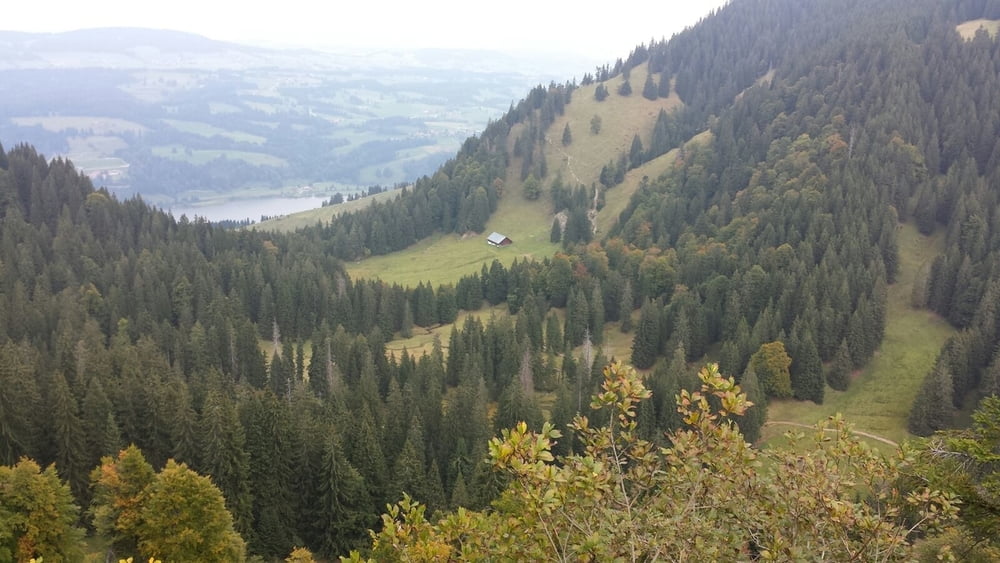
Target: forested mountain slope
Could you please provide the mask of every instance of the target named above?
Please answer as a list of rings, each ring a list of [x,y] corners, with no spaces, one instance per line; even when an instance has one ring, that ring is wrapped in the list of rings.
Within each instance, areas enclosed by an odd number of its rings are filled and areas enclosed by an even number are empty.
[[[408,492],[433,510],[488,507],[508,482],[484,460],[488,437],[523,420],[538,431],[546,419],[562,431],[603,382],[601,340],[609,323],[634,335],[630,359],[653,396],[634,407],[635,436],[668,446],[664,433],[684,426],[673,396],[699,386],[689,365],[711,358],[743,385],[754,405],[737,419],[744,440],[757,439],[769,396],[821,401],[828,386],[842,389],[879,348],[886,322],[886,293],[899,269],[897,231],[901,221],[914,222],[923,233],[945,230],[947,247],[913,297],[963,331],[944,348],[911,417],[914,433],[945,428],[964,399],[1000,389],[1000,276],[1000,96],[1000,46],[984,32],[964,40],[955,27],[968,19],[1000,19],[997,2],[736,0],[697,26],[667,41],[640,46],[628,57],[569,84],[538,87],[437,171],[391,201],[289,234],[225,230],[201,221],[177,220],[136,200],[117,201],[61,160],[48,161],[27,145],[0,152],[0,461],[12,466],[23,455],[54,466],[81,507],[91,502],[90,471],[106,456],[133,442],[157,471],[173,458],[212,478],[251,553],[282,558],[297,544],[328,558],[363,544],[384,506]],[[496,210],[514,199],[545,208],[562,253],[507,264],[496,261],[453,283],[407,287],[375,280],[351,280],[340,261],[400,250],[432,234],[482,231]],[[630,99],[650,110],[631,113],[634,140],[578,179],[552,153],[586,146],[583,136],[625,130],[604,110],[595,132],[566,127],[567,109],[585,101],[594,108]],[[505,303],[511,316],[468,317],[426,355],[386,355],[385,342],[418,328],[453,323],[461,310],[476,310]],[[610,231],[594,236],[591,220],[606,201],[625,193],[623,181],[655,164],[666,173],[638,180]],[[580,439],[555,442],[555,456],[583,452]],[[120,552],[141,541],[107,537]],[[613,419],[599,412],[589,423],[604,428]],[[273,344],[274,356],[262,354],[261,339]]]

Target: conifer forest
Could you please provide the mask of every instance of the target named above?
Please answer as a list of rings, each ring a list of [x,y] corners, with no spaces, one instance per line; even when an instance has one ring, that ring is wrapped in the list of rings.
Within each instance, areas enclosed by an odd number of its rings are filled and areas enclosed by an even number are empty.
[[[996,560],[1000,555],[1000,186],[1000,40],[985,28],[963,36],[956,29],[963,22],[1000,20],[998,0],[736,0],[670,39],[641,43],[627,56],[574,80],[535,87],[432,174],[416,180],[392,198],[289,233],[232,228],[166,213],[136,197],[119,199],[61,160],[11,138],[0,147],[0,561],[83,561],[88,554],[159,561],[287,561],[614,560]],[[879,352],[888,322],[888,293],[900,274],[900,226],[943,238],[943,249],[916,282],[910,304],[955,329],[923,377],[906,423],[914,438],[891,452],[866,445],[837,417],[780,445],[758,447],[770,399],[822,402],[829,389],[842,391]],[[399,251],[431,236],[482,232],[504,197],[551,207],[558,253],[489,264],[450,283],[405,285],[348,276],[345,263]],[[683,104],[649,117],[647,142],[638,137],[587,186],[553,175],[542,148],[552,143],[568,146],[611,125],[607,116],[587,130],[552,125],[586,88],[591,99],[679,97]],[[669,153],[675,160],[661,176],[644,178],[610,230],[595,234],[588,212],[630,172]],[[386,349],[400,334],[454,323],[451,333],[420,353]],[[628,357],[608,357],[601,341],[612,330],[630,335]],[[636,68],[648,69],[646,83],[628,81]],[[499,305],[507,314],[465,315]]]

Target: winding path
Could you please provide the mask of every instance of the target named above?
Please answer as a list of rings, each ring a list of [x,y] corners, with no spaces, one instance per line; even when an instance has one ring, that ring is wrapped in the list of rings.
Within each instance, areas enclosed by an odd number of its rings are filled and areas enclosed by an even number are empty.
[[[894,447],[898,447],[898,443],[889,439],[863,431],[857,430],[851,430],[852,434],[881,442]],[[764,424],[765,427],[775,425],[791,426],[801,428],[815,430],[815,426],[788,421],[782,421],[769,421]],[[837,430],[833,428],[826,428],[825,432],[837,432]]]
[[[546,139],[547,143],[562,154],[566,163],[566,168],[578,185],[583,186],[584,184],[577,175],[573,169],[572,164],[572,158],[566,151],[559,147],[550,139]],[[601,187],[596,187],[594,196],[591,207],[588,211],[588,218],[591,224],[591,230],[596,236],[597,232],[597,225],[596,221],[597,215],[597,207]],[[566,226],[563,223],[563,228]]]

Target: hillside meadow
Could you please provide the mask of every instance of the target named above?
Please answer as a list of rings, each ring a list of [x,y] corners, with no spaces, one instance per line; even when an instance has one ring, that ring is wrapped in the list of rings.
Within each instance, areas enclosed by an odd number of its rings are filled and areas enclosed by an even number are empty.
[[[913,225],[905,224],[899,229],[900,271],[896,284],[889,286],[887,323],[884,340],[870,363],[855,373],[850,388],[842,392],[826,387],[823,404],[819,405],[809,401],[773,400],[768,404],[768,420],[810,425],[839,412],[858,430],[899,442],[913,436],[907,430],[908,414],[926,373],[930,370],[943,344],[955,331],[946,321],[930,311],[912,308],[911,301],[913,286],[919,276],[925,276],[931,261],[944,250],[944,234],[939,232],[930,237],[921,236]],[[763,443],[770,443],[788,430],[787,426],[775,425],[764,429]]]

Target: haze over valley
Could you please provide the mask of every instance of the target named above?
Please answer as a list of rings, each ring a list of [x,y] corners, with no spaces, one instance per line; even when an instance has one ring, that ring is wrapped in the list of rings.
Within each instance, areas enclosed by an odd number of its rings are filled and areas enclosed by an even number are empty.
[[[465,139],[499,116],[532,85],[553,79],[555,65],[566,64],[566,56],[547,61],[481,51],[439,50],[406,51],[359,49],[330,52],[265,49],[215,41],[186,33],[119,28],[52,34],[0,33],[0,97],[0,138],[29,142],[48,155],[70,158],[81,171],[122,198],[137,194],[154,204],[220,219],[259,219],[261,214],[276,215],[278,211],[251,213],[267,206],[289,209],[311,207],[338,192],[347,197],[371,185],[393,186],[433,172]],[[282,196],[281,204],[247,201]],[[225,206],[228,200],[243,200],[238,206]]]

